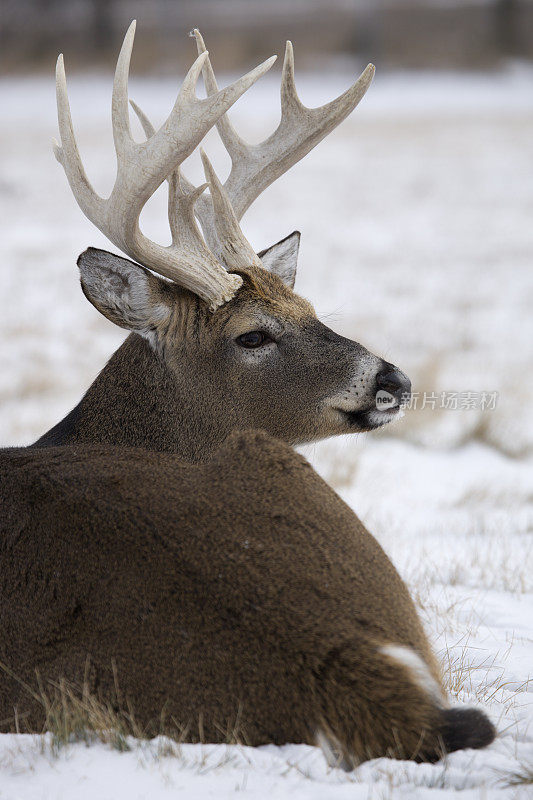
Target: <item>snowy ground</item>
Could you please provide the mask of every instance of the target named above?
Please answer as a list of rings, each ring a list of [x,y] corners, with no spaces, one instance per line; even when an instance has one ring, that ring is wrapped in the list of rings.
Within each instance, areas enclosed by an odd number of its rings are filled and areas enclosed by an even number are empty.
[[[456,701],[481,703],[497,725],[501,736],[487,751],[457,753],[435,766],[378,760],[347,774],[327,768],[319,750],[302,746],[250,748],[185,746],[172,753],[161,740],[120,753],[99,746],[71,745],[55,757],[41,738],[0,736],[0,799],[226,797],[238,792],[251,797],[360,798],[445,798],[460,790],[463,798],[531,797],[532,783],[511,786],[513,773],[533,772],[533,565],[532,553],[533,433],[531,418],[533,335],[533,188],[531,158],[533,135],[533,73],[521,67],[490,76],[380,76],[351,120],[258,201],[245,220],[245,230],[258,250],[297,228],[303,232],[298,290],[313,300],[322,319],[396,363],[412,377],[415,391],[437,393],[436,407],[411,409],[399,424],[381,433],[328,442],[305,449],[306,455],[367,523],[408,581],[444,665],[451,695]],[[0,133],[0,264],[0,439],[4,444],[29,443],[70,409],[124,336],[91,309],[78,288],[75,256],[89,244],[106,247],[105,239],[81,216],[48,144],[55,128],[52,79],[0,81],[0,104],[4,115]],[[110,82],[107,76],[70,80],[73,113],[88,173],[103,193],[112,186],[112,144],[109,121]],[[268,78],[235,108],[234,120],[255,141],[274,127],[277,113],[276,78]],[[131,95],[159,122],[174,101],[175,82],[132,80]],[[349,83],[346,72],[300,81],[302,98],[310,105],[321,103]],[[441,392],[499,392],[495,409],[438,409]],[[143,220],[146,231],[165,242],[165,198],[159,195],[147,209]],[[222,173],[227,165],[213,141],[207,142]],[[190,175],[199,177],[198,163],[191,163]]]

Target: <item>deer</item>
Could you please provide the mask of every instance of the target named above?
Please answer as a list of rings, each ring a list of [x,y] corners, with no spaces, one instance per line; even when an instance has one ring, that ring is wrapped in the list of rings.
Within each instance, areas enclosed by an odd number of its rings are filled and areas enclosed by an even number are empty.
[[[131,332],[75,409],[30,447],[5,449],[0,455],[2,510],[0,517],[0,726],[4,729],[42,730],[44,712],[35,686],[64,680],[86,683],[95,695],[119,703],[117,685],[147,732],[163,732],[162,718],[178,721],[185,740],[219,742],[236,722],[247,744],[302,742],[321,745],[330,763],[352,769],[366,759],[387,756],[433,762],[454,749],[488,746],[496,736],[492,723],[480,709],[450,707],[437,661],[406,585],[374,537],[293,446],[307,441],[380,427],[398,416],[411,382],[399,369],[321,324],[309,302],[293,292],[300,234],[295,232],[258,255],[243,235],[239,221],[257,195],[308,152],[353,110],[372,81],[371,64],[342,96],[318,109],[305,108],[296,94],[292,45],[287,44],[282,76],[282,116],[277,130],[260,145],[246,145],[227,119],[227,109],[274,63],[272,58],[220,91],[200,32],[194,31],[198,52],[167,121],[156,131],[139,107],[132,103],[147,138],[135,143],[130,130],[127,87],[135,24],[131,24],[119,55],[113,88],[112,121],[118,167],[115,185],[107,200],[97,196],[86,177],[73,133],[62,57],[56,66],[60,143],[53,146],[81,210],[129,259],[89,247],[78,259],[83,294],[106,318]],[[231,173],[223,185],[202,151],[206,182],[197,188],[184,177],[180,166],[215,125],[232,159]],[[139,215],[148,198],[167,180],[170,247],[149,241],[139,229]],[[207,96],[199,100],[194,89],[202,72]],[[391,396],[386,408],[375,406],[379,390]]]

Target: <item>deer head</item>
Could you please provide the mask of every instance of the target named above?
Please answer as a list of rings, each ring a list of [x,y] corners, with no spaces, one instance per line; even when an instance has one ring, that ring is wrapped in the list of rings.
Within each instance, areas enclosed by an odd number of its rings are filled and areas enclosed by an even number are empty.
[[[112,120],[118,172],[110,197],[104,200],[95,193],[84,172],[72,128],[62,56],[57,64],[57,96],[61,144],[53,147],[83,213],[134,262],[91,247],[78,260],[83,291],[92,304],[112,322],[144,338],[143,363],[150,372],[166,378],[150,381],[152,408],[166,408],[161,424],[169,435],[178,420],[183,453],[195,457],[189,442],[208,438],[199,449],[204,452],[234,429],[261,428],[292,444],[378,427],[397,416],[403,399],[410,392],[410,382],[402,372],[356,343],[338,335],[318,320],[311,304],[293,292],[300,235],[297,231],[258,255],[243,235],[239,221],[256,196],[305,155],[354,109],[372,81],[374,69],[370,64],[350,89],[327,105],[309,110],[301,103],[295,89],[292,45],[287,43],[281,85],[281,120],[275,132],[257,146],[243,142],[226,116],[227,109],[273,64],[275,56],[223,90],[219,90],[201,34],[194,30],[199,55],[187,75],[168,119],[157,132],[137,105],[131,103],[146,133],[146,142],[135,143],[130,130],[127,85],[135,25],[131,23],[118,59],[113,89]],[[201,151],[206,183],[196,187],[185,178],[179,167],[215,124],[233,164],[225,184],[219,180],[205,152]],[[146,238],[139,228],[139,216],[147,200],[166,179],[168,183],[168,214],[173,243],[165,248]],[[83,413],[78,412],[76,437],[125,443],[118,421],[114,432],[83,424]],[[137,431],[127,443],[150,446],[154,438],[130,421],[128,429]],[[118,398],[110,397],[107,389],[88,391],[93,403],[117,406]],[[195,86],[202,71],[207,93],[205,100],[196,97]],[[386,407],[376,407],[376,394],[380,389],[390,395]],[[127,359],[112,360],[106,369],[128,369]],[[141,348],[137,335],[129,348]]]

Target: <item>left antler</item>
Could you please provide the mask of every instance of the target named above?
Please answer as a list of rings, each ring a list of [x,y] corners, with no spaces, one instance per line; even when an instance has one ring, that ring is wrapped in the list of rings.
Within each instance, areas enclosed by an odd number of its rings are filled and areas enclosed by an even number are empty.
[[[294,78],[294,61],[292,44],[289,40],[286,45],[281,84],[281,120],[276,130],[264,141],[256,145],[246,143],[238,134],[225,114],[221,115],[216,124],[220,136],[231,158],[232,164],[230,175],[223,186],[238,222],[253,202],[266,188],[301,159],[352,112],[366,92],[374,76],[375,68],[370,63],[355,83],[339,97],[321,107],[308,108],[302,104],[297,94]],[[197,204],[196,212],[207,240],[211,247],[216,247],[216,227],[212,202],[207,196],[202,196]],[[210,60],[206,58],[202,71],[208,97],[217,93],[218,86]],[[203,38],[196,28],[191,34],[195,36],[200,56],[207,52]]]

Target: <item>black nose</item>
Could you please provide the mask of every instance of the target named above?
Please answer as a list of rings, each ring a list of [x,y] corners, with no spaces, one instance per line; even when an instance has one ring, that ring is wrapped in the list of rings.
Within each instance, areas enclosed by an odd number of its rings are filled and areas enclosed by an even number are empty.
[[[404,404],[408,402],[410,398],[411,388],[411,382],[405,374],[391,364],[387,363],[381,371],[377,374],[376,378],[377,390],[382,390],[387,392],[395,398],[400,403]]]

